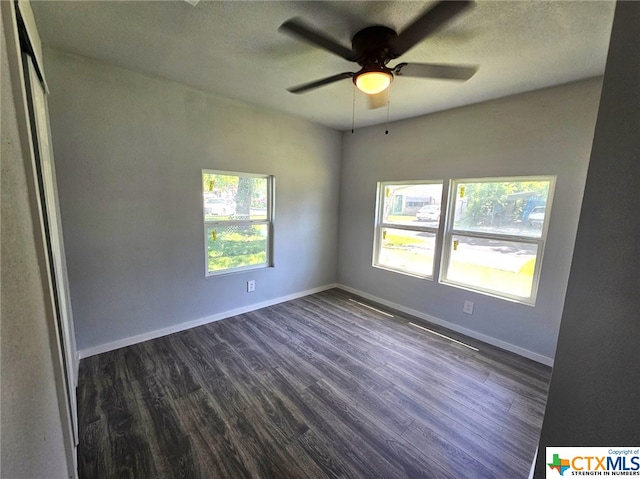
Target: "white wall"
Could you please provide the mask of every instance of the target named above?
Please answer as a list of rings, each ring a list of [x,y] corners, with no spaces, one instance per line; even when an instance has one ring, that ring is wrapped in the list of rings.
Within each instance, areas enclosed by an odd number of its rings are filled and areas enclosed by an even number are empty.
[[[601,88],[601,79],[590,79],[576,83],[510,97],[391,124],[389,135],[384,134],[384,125],[344,133],[340,202],[339,283],[385,301],[394,303],[446,322],[458,329],[470,329],[477,337],[492,338],[494,342],[548,363],[553,359],[566,288]],[[371,267],[377,181],[386,180],[407,180],[515,176],[558,175],[536,306],[531,307],[470,292],[431,281],[419,279]],[[475,301],[473,316],[462,313],[464,299]]]
[[[149,77],[100,62],[52,50],[45,50],[45,67],[50,90],[49,103],[63,227],[78,348],[82,350],[232,310],[334,283],[336,279],[339,176],[341,135],[336,131],[197,91],[172,82]],[[201,201],[201,172],[203,168],[272,174],[276,177],[275,242],[275,267],[204,279],[204,246]],[[246,280],[256,279],[256,293],[246,293]]]
[[[47,306],[46,273],[42,259],[42,240],[35,212],[35,190],[29,156],[25,130],[21,130],[19,125],[26,126],[22,92],[20,87],[19,60],[13,2],[0,2],[2,38],[0,79],[2,108],[1,119],[1,262],[1,346],[0,477],[13,479],[58,478],[70,477],[71,466],[65,455],[64,436],[58,400],[49,326],[53,321]]]
[[[51,91],[49,101],[60,198],[78,346],[82,350],[235,310],[337,282],[378,299],[398,304],[549,364],[554,354],[602,81],[596,78],[391,124],[389,136],[381,125],[342,134],[316,125],[207,94],[166,80],[155,79],[93,60],[46,49],[45,66]],[[376,181],[513,175],[558,175],[558,179],[536,307],[530,307],[371,267]],[[199,184],[201,168],[267,173],[276,175],[276,268],[205,279]],[[464,299],[475,301],[473,316],[461,313]],[[256,279],[257,292],[245,293],[245,281]]]
[[[640,38],[637,33],[640,22],[640,2],[617,2],[598,116],[572,265],[558,342],[558,348],[541,435],[535,478],[545,478],[545,448],[553,446],[595,446],[606,447],[640,443],[640,324],[638,312],[640,308],[640,223],[639,219],[640,151]]]

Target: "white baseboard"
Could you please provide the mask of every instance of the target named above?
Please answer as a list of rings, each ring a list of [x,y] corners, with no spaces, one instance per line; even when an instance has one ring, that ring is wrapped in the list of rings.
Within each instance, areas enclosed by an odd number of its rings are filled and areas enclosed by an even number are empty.
[[[485,335],[450,322],[427,314],[375,296],[338,283],[337,287],[343,290],[397,310],[465,335],[483,342],[514,353],[542,364],[553,367],[553,359],[501,340]]]
[[[234,316],[257,310],[263,308],[320,292],[337,287],[336,283],[326,285],[261,302],[226,311],[205,317],[137,335],[79,350],[78,355],[80,359],[103,353],[164,336]]]

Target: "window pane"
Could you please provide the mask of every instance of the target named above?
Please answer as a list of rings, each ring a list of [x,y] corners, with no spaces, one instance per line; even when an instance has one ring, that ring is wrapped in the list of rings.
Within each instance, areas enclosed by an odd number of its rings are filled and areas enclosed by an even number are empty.
[[[533,244],[500,240],[493,240],[454,235],[451,248],[446,280],[488,291],[526,298],[531,297],[538,245]]]
[[[549,189],[550,181],[497,181],[458,183],[455,202],[454,223],[454,229],[459,230],[537,238],[541,238]]]
[[[440,216],[440,207],[442,192],[442,183],[434,184],[424,183],[426,184],[383,184],[383,191],[384,196],[383,205],[383,223],[400,225],[407,224],[434,227],[438,227]]]
[[[386,267],[423,276],[431,276],[433,272],[433,263],[435,243],[435,234],[426,232],[420,232],[391,228],[383,228],[377,265]]]
[[[207,262],[208,273],[212,273],[233,268],[261,265],[267,265],[267,254],[268,224],[259,224],[257,225],[235,225],[211,226],[206,228],[208,249]]]
[[[267,200],[268,190],[266,177],[258,177],[231,175],[204,172],[203,177],[203,204],[205,221],[257,220],[267,220]]]

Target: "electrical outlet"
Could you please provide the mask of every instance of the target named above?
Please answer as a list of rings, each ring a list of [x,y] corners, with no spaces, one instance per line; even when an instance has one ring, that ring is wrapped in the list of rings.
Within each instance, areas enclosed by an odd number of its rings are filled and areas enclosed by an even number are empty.
[[[251,281],[247,281],[247,292],[254,292],[255,290],[255,280],[249,280]]]
[[[471,301],[465,301],[464,303],[463,312],[467,314],[473,314],[474,303]]]

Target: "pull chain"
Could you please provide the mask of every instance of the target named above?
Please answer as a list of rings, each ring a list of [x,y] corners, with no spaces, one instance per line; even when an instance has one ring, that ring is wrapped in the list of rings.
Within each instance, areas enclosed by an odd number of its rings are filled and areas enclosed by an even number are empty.
[[[391,86],[390,84],[388,88],[387,99],[387,109],[386,126],[385,135],[388,135],[389,131],[388,129],[389,123],[389,118],[390,102],[390,98]]]
[[[353,88],[353,92],[352,111],[352,126],[351,131],[352,135],[354,133],[355,115],[355,105],[356,91],[356,87],[354,83]]]

